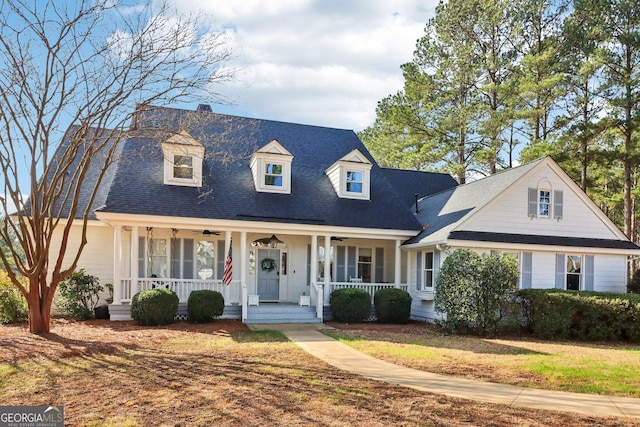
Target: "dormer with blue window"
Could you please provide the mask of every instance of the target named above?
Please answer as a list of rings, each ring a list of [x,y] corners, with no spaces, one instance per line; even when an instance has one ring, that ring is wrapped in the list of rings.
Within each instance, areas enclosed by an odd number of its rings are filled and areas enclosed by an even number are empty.
[[[263,192],[291,194],[291,165],[294,156],[281,145],[278,141],[274,139],[268,144],[261,148],[252,155],[250,162],[255,188],[259,192]]]
[[[169,185],[199,187],[202,187],[202,171],[205,148],[202,144],[185,131],[182,131],[173,135],[162,143],[162,148],[164,160],[164,184]]]
[[[345,198],[365,200],[370,200],[370,171],[373,164],[357,149],[355,149],[348,154],[340,159],[327,169],[326,173],[330,180],[339,198]]]

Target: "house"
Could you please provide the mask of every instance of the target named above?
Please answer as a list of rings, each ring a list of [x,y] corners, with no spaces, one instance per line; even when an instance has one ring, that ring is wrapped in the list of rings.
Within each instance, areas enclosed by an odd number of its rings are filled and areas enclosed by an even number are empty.
[[[408,290],[414,298],[412,317],[427,320],[433,319],[433,280],[447,252],[458,247],[514,252],[520,258],[522,287],[574,287],[621,291],[625,289],[627,256],[640,254],[640,248],[627,239],[549,157],[460,187],[446,174],[380,168],[353,131],[222,115],[202,106],[196,111],[159,108],[138,111],[127,135],[117,147],[118,163],[109,169],[93,205],[88,230],[88,241],[78,266],[114,285],[114,300],[110,307],[112,320],[130,320],[130,299],[140,290],[166,286],[178,293],[183,314],[189,293],[196,289],[220,290],[226,302],[224,317],[240,318],[245,322],[320,321],[326,317],[330,293],[336,288],[359,287],[371,293],[388,286]],[[223,285],[226,258],[232,254],[232,282]],[[81,224],[76,224],[71,245],[78,244]]]
[[[515,255],[520,267],[520,288],[555,288],[573,290],[591,290],[609,292],[626,292],[628,256],[640,254],[638,246],[628,240],[618,228],[559,166],[549,156],[467,184],[454,187],[422,198],[418,203],[416,216],[422,225],[422,231],[404,243],[402,247],[410,253],[410,281],[413,295],[412,317],[431,321],[435,316],[433,302],[434,283],[441,263],[450,251],[461,248],[487,252],[498,251]]]

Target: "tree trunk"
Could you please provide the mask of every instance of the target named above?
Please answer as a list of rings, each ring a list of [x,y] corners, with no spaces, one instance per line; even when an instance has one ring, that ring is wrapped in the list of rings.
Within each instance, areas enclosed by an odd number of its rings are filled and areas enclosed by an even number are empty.
[[[28,306],[29,306],[29,328],[31,333],[36,334],[44,334],[50,332],[50,315],[51,301],[47,302],[42,300],[36,292],[35,295],[29,295],[30,299]]]

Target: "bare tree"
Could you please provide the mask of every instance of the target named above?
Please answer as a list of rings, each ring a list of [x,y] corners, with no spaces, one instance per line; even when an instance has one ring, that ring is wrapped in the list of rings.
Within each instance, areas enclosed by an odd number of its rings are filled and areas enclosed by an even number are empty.
[[[227,66],[232,54],[222,35],[206,30],[195,16],[177,16],[166,4],[158,5],[154,2],[134,10],[115,0],[81,0],[74,2],[15,0],[0,0],[0,160],[2,193],[0,203],[12,219],[1,224],[0,237],[9,244],[0,251],[2,263],[12,281],[20,290],[28,302],[31,333],[44,333],[50,330],[50,312],[57,285],[74,271],[86,242],[87,222],[99,187],[106,173],[116,159],[120,142],[126,137],[134,110],[153,105],[167,105],[204,99],[222,99],[216,91],[218,84],[233,77],[234,71]],[[78,247],[70,245],[69,238],[72,224],[82,223],[82,237]],[[53,232],[61,234],[60,247],[52,248]],[[16,207],[16,213],[7,212],[11,205]],[[89,204],[80,203],[81,195]]]

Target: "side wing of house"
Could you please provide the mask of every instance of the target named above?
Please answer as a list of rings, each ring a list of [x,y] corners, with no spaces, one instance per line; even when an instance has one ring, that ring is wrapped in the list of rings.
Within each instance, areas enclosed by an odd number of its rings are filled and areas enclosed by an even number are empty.
[[[488,194],[485,200],[480,197],[475,205],[467,207],[469,211],[436,235],[439,239],[424,237],[418,244],[414,241],[408,254],[410,291],[414,297],[413,318],[431,321],[435,316],[432,300],[435,281],[439,267],[449,252],[459,248],[466,248],[488,253],[494,251],[515,254],[520,264],[520,288],[549,288],[619,292],[626,292],[627,262],[628,256],[640,254],[640,248],[628,240],[624,235],[551,158],[542,160],[523,174],[507,171],[493,180],[503,180],[512,175],[513,181],[498,193],[490,194],[495,185],[490,177],[475,183],[473,187],[457,188],[460,193],[449,197],[452,202],[464,192]],[[441,215],[452,213],[446,203],[439,207]]]

